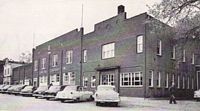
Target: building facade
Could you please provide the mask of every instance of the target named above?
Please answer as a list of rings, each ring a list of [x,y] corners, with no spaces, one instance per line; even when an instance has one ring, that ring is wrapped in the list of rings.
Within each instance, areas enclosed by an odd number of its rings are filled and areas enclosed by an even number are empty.
[[[5,61],[1,60],[0,61],[0,84],[3,84],[3,77],[4,67]]]
[[[12,77],[13,71],[13,69],[20,66],[24,65],[24,63],[23,62],[11,61],[7,58],[5,60],[4,70],[3,77],[3,84],[8,84],[8,85],[12,84],[12,79],[13,75]]]
[[[33,51],[33,84],[36,86],[53,84],[54,85],[83,85],[86,89],[94,91],[98,85],[102,84],[115,86],[117,91],[123,96],[152,97],[163,97],[168,95],[168,88],[173,81],[178,89],[178,96],[191,96],[194,90],[199,89],[199,76],[200,72],[199,69],[200,63],[199,51],[200,43],[199,39],[195,38],[189,40],[175,39],[175,35],[173,28],[157,20],[146,13],[141,14],[130,18],[126,18],[126,13],[124,10],[124,6],[119,6],[117,15],[94,25],[94,31],[83,35],[83,28],[74,30],[47,42],[36,47]]]

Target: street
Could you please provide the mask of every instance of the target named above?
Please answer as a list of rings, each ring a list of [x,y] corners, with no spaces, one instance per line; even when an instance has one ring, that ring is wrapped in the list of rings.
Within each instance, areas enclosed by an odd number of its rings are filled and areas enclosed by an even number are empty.
[[[90,102],[70,103],[62,103],[59,101],[48,101],[44,99],[36,99],[33,97],[26,97],[3,94],[0,94],[0,111],[162,111],[196,111],[200,110],[200,102],[185,100],[178,101],[177,100],[178,104],[170,104],[169,105],[168,100],[156,100],[140,98],[128,97],[121,97],[121,102],[118,107],[98,106],[96,106],[94,101]]]

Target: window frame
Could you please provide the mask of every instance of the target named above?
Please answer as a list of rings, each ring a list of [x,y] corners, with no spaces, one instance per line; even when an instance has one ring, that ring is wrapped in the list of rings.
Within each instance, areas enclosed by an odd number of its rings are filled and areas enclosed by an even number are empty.
[[[157,83],[157,87],[160,88],[161,86],[161,74],[162,73],[158,72]]]
[[[143,51],[144,47],[143,49],[144,41],[144,36],[142,35],[138,35],[136,38],[136,53],[138,53],[138,54],[143,52]]]
[[[115,44],[116,46],[115,42],[111,42],[109,43],[103,44],[101,47],[101,58],[102,60],[112,58],[116,57],[115,56]],[[104,50],[104,46],[106,49],[106,45],[108,48],[110,44],[111,47],[113,43],[113,47],[110,49],[109,50],[107,49]],[[111,54],[107,57],[105,56],[109,54],[105,54],[103,53],[108,53],[108,52]],[[112,50],[112,48],[113,48],[113,49]]]
[[[136,72],[129,72],[121,73],[120,76],[120,87],[143,87],[143,81],[144,77],[143,79],[143,73],[140,71]],[[128,84],[129,85],[124,85],[123,81],[124,83],[124,77],[123,79],[124,75],[124,74],[128,74],[130,76],[127,78],[131,78],[129,79],[130,85]],[[136,73],[140,74],[139,75],[139,80],[136,80]],[[139,82],[139,85],[136,85],[136,82]]]
[[[87,61],[87,52],[88,52],[85,48],[83,51],[83,62],[86,63]]]
[[[157,50],[156,51],[158,52],[156,52],[158,56],[162,56],[162,42],[159,38],[159,40],[157,40]]]
[[[154,77],[155,76],[153,76],[154,74],[153,70],[150,70],[149,72],[150,76],[149,83],[149,87],[153,87],[154,85],[153,83],[154,79],[153,81]],[[150,84],[151,84],[151,85],[150,86]]]
[[[91,87],[94,88],[96,87],[96,76],[91,76]],[[93,77],[94,77],[94,78],[93,79]],[[94,80],[95,80],[95,81],[94,82]]]
[[[52,67],[57,67],[58,65],[58,54],[54,54],[52,60]]]
[[[66,53],[66,64],[72,64],[73,62],[73,50],[67,50]]]
[[[46,59],[47,58],[42,58],[42,69],[45,69]]]

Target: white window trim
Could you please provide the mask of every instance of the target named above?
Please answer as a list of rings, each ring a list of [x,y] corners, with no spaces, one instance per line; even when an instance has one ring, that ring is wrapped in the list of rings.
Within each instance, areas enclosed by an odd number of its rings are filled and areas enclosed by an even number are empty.
[[[161,75],[159,71],[158,73],[158,83],[157,87],[161,87]]]
[[[166,77],[166,86],[164,87],[168,88],[169,86],[169,74],[167,72]]]
[[[36,59],[34,62],[34,71],[38,71],[38,61]]]
[[[72,64],[73,60],[73,50],[70,50],[66,51],[66,64]]]
[[[45,69],[46,59],[47,58],[42,58],[42,69]]]
[[[154,80],[153,75],[154,75],[152,70],[150,71],[151,79],[151,86],[148,87],[153,87],[154,86],[153,83],[153,78]]]
[[[195,56],[193,52],[192,54],[192,62],[191,60],[192,63],[190,64],[195,64]]]
[[[186,62],[186,52],[184,48],[183,53],[183,62]]]
[[[180,88],[180,75],[178,75],[178,86],[176,87]]]
[[[160,42],[156,44],[160,46],[156,46],[159,47],[159,53],[156,54],[160,56],[162,55],[162,41],[160,40],[157,41]]]
[[[139,36],[137,36],[137,38],[136,43],[137,41],[136,45],[137,43],[136,49],[137,47],[136,52],[138,53],[142,53],[143,51],[143,36],[141,35]]]
[[[94,88],[96,87],[96,76],[92,76],[91,79],[91,87]],[[95,79],[92,78],[95,77]],[[93,84],[94,82],[94,86]]]
[[[183,75],[183,82],[182,80],[183,84],[183,87],[181,88],[185,89],[185,77]]]
[[[101,56],[102,54],[102,59],[106,59],[115,57],[115,43],[114,42],[112,43],[102,45]]]
[[[52,67],[56,67],[58,65],[56,64],[58,61],[58,55],[56,54],[54,55],[53,56],[53,62]]]
[[[173,50],[172,48],[173,52],[172,51],[173,55],[172,53],[172,59],[175,59],[176,57],[176,46],[173,46]]]
[[[87,50],[85,48],[83,51],[83,62],[87,62]]]
[[[143,87],[143,79],[142,77],[142,80],[137,81],[140,82],[142,82],[142,85],[133,85],[132,83],[132,79],[130,79],[131,84],[129,85],[122,85],[122,80],[121,82],[122,78],[123,76],[124,78],[124,74],[130,74],[128,75],[132,77],[129,78],[134,78],[134,82],[135,80],[136,82],[135,78],[135,74],[138,73],[139,73],[139,78],[141,78],[141,76],[143,77],[143,74],[142,72],[127,72],[125,73],[121,73],[120,76],[120,87]],[[133,76],[134,74],[134,77]]]

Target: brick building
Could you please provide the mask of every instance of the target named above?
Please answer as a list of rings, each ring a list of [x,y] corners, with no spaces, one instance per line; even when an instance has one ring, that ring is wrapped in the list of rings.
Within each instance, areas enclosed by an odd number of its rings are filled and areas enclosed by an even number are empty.
[[[173,28],[155,19],[146,13],[141,14],[130,18],[126,18],[126,12],[124,12],[124,6],[119,6],[117,15],[99,23],[95,24],[94,31],[83,35],[83,28],[74,30],[47,42],[36,47],[33,51],[33,62],[34,66],[33,77],[33,84],[38,86],[41,85],[47,85],[51,83],[57,85],[71,85],[69,84],[83,85],[86,89],[94,91],[99,84],[104,84],[115,85],[117,91],[123,96],[152,97],[162,97],[168,95],[168,88],[171,84],[171,82],[175,82],[178,88],[178,92],[180,96],[189,96],[194,90],[199,88],[198,72],[200,63],[198,62],[199,58],[199,39],[192,39],[185,42],[181,39],[175,39],[175,33],[173,32]],[[186,89],[186,84],[188,85]]]

